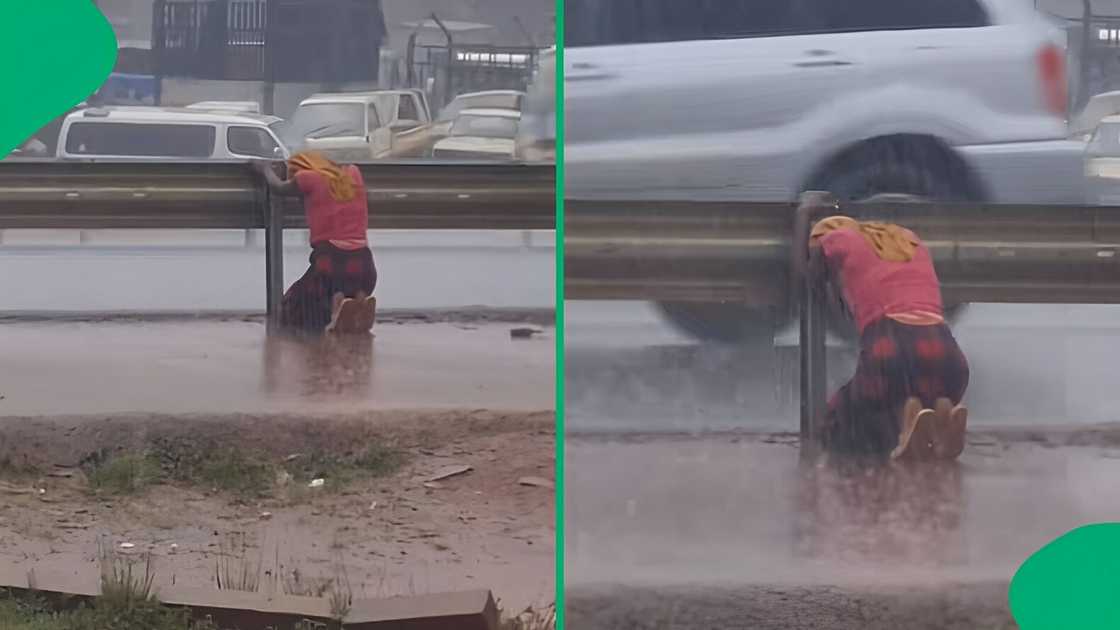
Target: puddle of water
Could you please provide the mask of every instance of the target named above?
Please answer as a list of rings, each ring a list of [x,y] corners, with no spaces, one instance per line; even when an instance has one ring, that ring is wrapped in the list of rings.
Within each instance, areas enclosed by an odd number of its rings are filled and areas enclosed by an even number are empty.
[[[624,443],[569,442],[567,472],[568,579],[573,583],[674,584],[701,583],[910,584],[1009,579],[1016,567],[1038,547],[1081,523],[1120,518],[1120,487],[1111,482],[1120,471],[1120,461],[1103,457],[1099,448],[1046,449],[1031,445],[969,447],[958,466],[913,472],[883,471],[852,477],[801,467],[796,446],[702,438]]]

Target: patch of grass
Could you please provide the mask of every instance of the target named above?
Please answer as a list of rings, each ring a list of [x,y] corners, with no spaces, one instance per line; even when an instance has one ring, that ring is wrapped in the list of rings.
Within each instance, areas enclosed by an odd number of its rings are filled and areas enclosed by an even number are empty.
[[[234,534],[222,541],[215,569],[215,582],[218,590],[245,592],[259,592],[261,585],[261,581],[263,558],[259,553],[255,563],[249,559],[249,544],[244,534]]]
[[[101,600],[107,604],[120,606],[126,608],[138,602],[146,602],[154,600],[153,584],[155,576],[152,565],[152,557],[150,553],[143,556],[143,574],[138,571],[139,560],[132,557],[118,557],[106,543],[99,543],[98,557],[101,574]]]
[[[407,460],[405,452],[393,447],[377,443],[373,443],[357,453],[339,454],[319,451],[297,457],[284,463],[284,469],[296,483],[305,484],[316,478],[324,478],[330,488],[339,489],[358,479],[388,476],[397,471]]]
[[[64,623],[57,613],[27,605],[24,601],[10,596],[0,600],[0,629],[7,630],[66,630]]]
[[[354,461],[356,467],[367,474],[376,477],[385,476],[395,473],[406,461],[405,453],[395,448],[379,444],[373,444],[357,455]]]
[[[151,441],[151,450],[165,476],[177,482],[225,491],[245,497],[265,495],[270,491],[275,481],[275,466],[265,457],[255,452],[217,443],[213,440],[178,437],[172,438],[162,437]]]
[[[91,489],[97,493],[117,495],[135,494],[154,484],[172,482],[230,493],[242,498],[254,498],[271,495],[276,488],[278,475],[286,472],[293,484],[288,490],[289,496],[314,479],[324,478],[329,489],[338,490],[357,480],[391,475],[406,462],[406,453],[396,447],[374,442],[355,452],[337,453],[318,451],[279,461],[260,452],[223,445],[210,441],[184,438],[160,438],[153,440],[143,452],[100,452],[92,454],[83,461]],[[0,461],[0,476],[4,470]]]
[[[269,493],[275,483],[276,475],[274,466],[260,456],[231,447],[226,447],[213,452],[203,460],[195,471],[195,479],[185,479],[206,485],[213,488],[243,496],[261,496]]]
[[[101,458],[96,458],[86,464],[86,472],[90,487],[94,492],[117,495],[135,494],[161,481],[161,472],[158,460],[148,454],[140,453],[123,453]]]
[[[40,476],[43,472],[42,468],[32,463],[26,458],[17,459],[10,455],[0,456],[0,478],[16,480],[25,480]]]

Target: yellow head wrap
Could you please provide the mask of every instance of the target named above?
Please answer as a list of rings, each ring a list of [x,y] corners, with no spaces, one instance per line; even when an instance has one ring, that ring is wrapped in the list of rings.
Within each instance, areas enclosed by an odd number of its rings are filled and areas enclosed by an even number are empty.
[[[308,170],[319,174],[326,178],[332,198],[343,202],[352,200],[356,193],[354,183],[341,166],[330,160],[320,153],[316,152],[301,152],[291,157],[288,163],[291,170]]]
[[[810,243],[837,229],[851,229],[861,234],[881,260],[891,262],[909,262],[913,257],[919,244],[917,238],[909,231],[899,225],[877,222],[863,222],[844,216],[837,215],[820,220],[813,227],[810,233]]]

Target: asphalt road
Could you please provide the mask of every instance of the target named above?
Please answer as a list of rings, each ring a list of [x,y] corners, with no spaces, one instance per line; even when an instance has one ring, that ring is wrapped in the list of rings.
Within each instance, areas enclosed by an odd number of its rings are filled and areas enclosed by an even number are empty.
[[[568,302],[565,311],[567,426],[568,431],[621,432],[700,431],[739,429],[796,432],[798,421],[796,327],[791,326],[772,343],[742,348],[700,344],[674,331],[651,306],[642,303]],[[1120,389],[1114,386],[1117,358],[1120,354],[1120,306],[1042,305],[972,305],[955,327],[955,333],[970,361],[971,381],[966,399],[970,407],[970,423],[979,426],[1120,421]],[[854,368],[854,354],[834,345],[829,351],[829,380],[834,388],[846,380]]]
[[[263,245],[245,247],[243,231],[185,231],[89,232],[87,242],[80,245],[78,231],[11,231],[5,231],[0,249],[0,312],[88,311],[263,311],[265,300]],[[555,302],[555,251],[551,232],[429,232],[370,233],[379,275],[377,293],[380,309],[458,308],[472,306],[531,308],[551,308]],[[308,251],[304,234],[292,230],[285,238],[285,284],[290,284],[306,271]]]

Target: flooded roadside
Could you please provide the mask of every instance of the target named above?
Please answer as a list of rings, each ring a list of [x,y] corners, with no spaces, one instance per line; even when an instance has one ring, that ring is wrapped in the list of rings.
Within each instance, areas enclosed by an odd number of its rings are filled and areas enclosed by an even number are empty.
[[[1120,488],[1110,481],[1120,472],[1119,428],[1102,426],[1077,439],[1066,429],[973,433],[959,464],[946,470],[882,471],[848,478],[800,465],[796,435],[738,434],[659,436],[568,436],[567,560],[572,622],[588,628],[717,627],[707,615],[742,614],[760,628],[818,627],[822,620],[838,619],[836,628],[948,627],[1001,628],[977,621],[1006,619],[1006,585],[1021,562],[1037,548],[1079,524],[1120,518]],[[694,610],[666,627],[659,619],[668,611]],[[837,613],[846,609],[862,611],[864,618]],[[703,603],[724,598],[723,608]],[[973,621],[953,626],[949,617]],[[919,610],[941,610],[933,617]],[[817,620],[790,625],[792,619]]]

